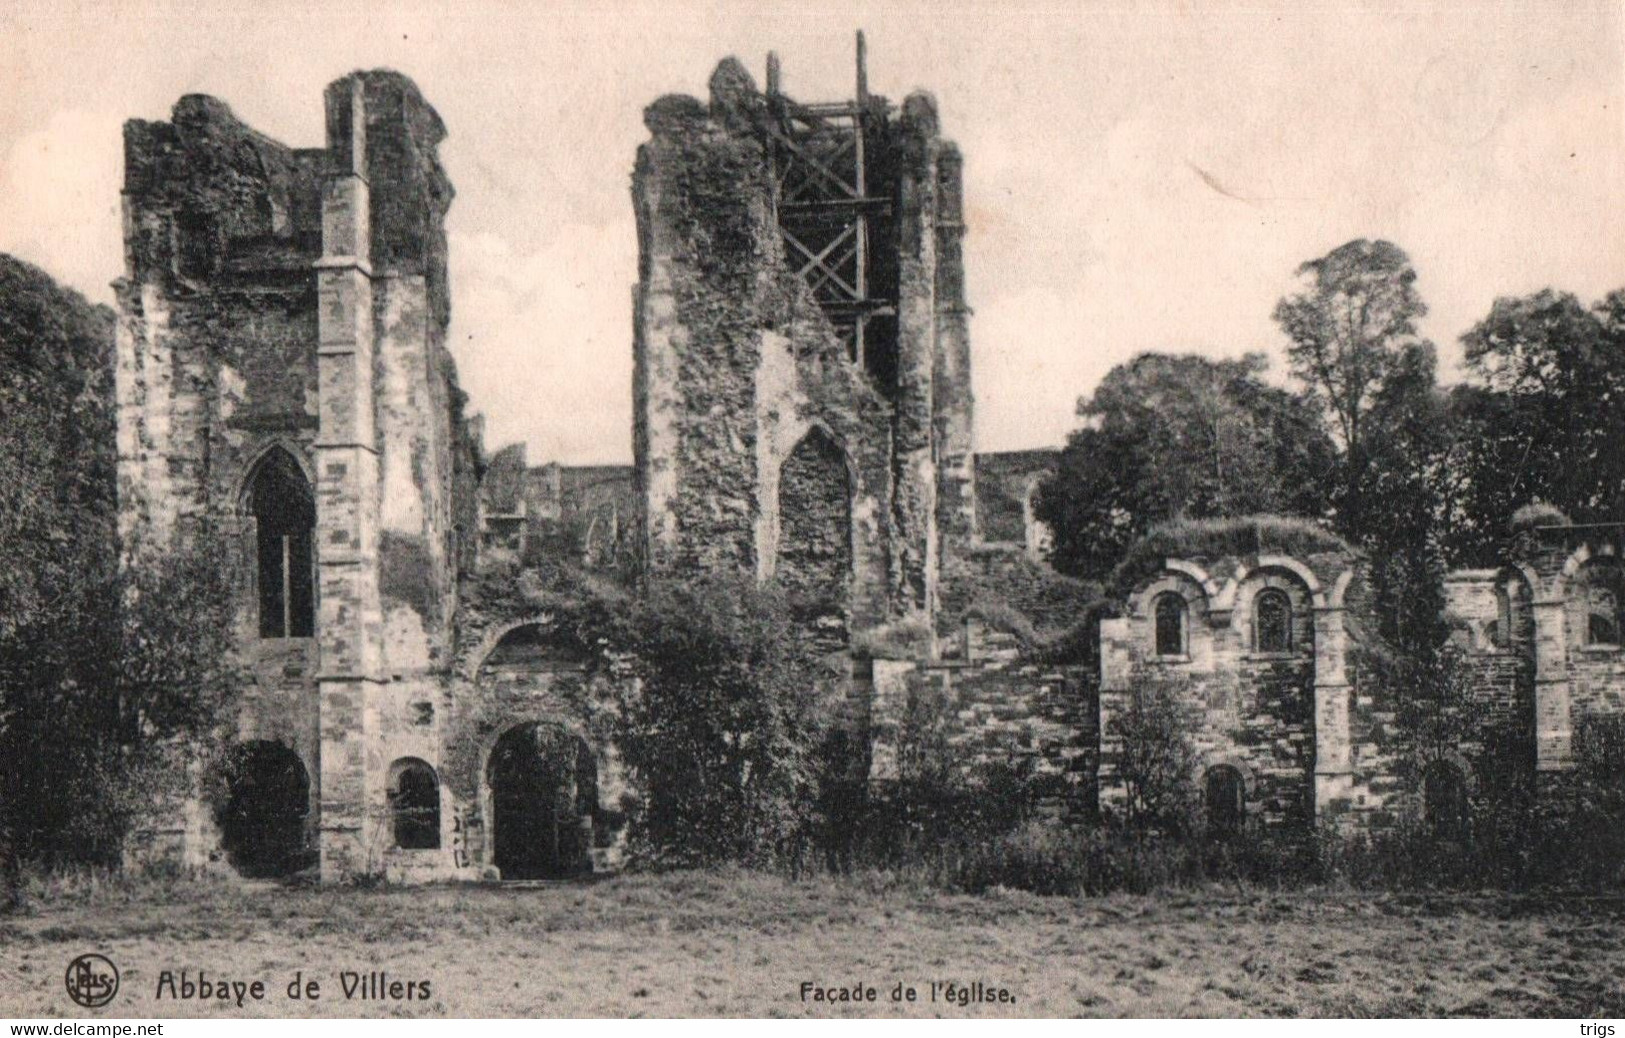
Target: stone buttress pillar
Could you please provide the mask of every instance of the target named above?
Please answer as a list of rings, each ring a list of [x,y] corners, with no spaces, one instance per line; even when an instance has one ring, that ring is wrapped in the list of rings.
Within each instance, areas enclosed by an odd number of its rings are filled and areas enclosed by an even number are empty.
[[[935,102],[928,94],[916,93],[906,98],[901,115],[900,174],[897,221],[898,247],[898,388],[893,442],[892,575],[894,606],[902,613],[934,614],[937,576],[935,405],[933,386],[937,348],[937,160],[940,147]]]
[[[1334,593],[1331,603],[1315,606],[1313,613],[1315,645],[1314,703],[1315,711],[1315,814],[1318,823],[1335,814],[1338,802],[1346,804],[1352,795],[1353,773],[1350,722],[1351,689],[1347,674],[1347,634],[1344,605]]]
[[[936,511],[939,536],[963,545],[976,531],[972,385],[969,328],[970,309],[966,303],[962,242],[965,232],[962,197],[962,156],[953,142],[942,142],[937,162],[938,208],[936,227],[936,360],[933,379],[936,426],[938,481]]]
[[[317,551],[319,580],[320,802],[319,846],[322,878],[334,879],[369,868],[365,833],[365,747],[367,743],[368,705],[382,678],[382,619],[378,580],[378,460],[374,427],[373,378],[373,290],[370,257],[369,185],[365,177],[365,119],[362,83],[350,78],[334,84],[327,93],[330,168],[323,192],[323,254],[318,266],[320,427],[317,443]]]
[[[1559,581],[1542,581],[1547,585],[1536,593],[1532,606],[1535,631],[1534,660],[1535,664],[1534,693],[1536,767],[1539,772],[1563,771],[1572,763],[1572,724],[1570,710],[1570,688],[1567,674],[1565,601]]]

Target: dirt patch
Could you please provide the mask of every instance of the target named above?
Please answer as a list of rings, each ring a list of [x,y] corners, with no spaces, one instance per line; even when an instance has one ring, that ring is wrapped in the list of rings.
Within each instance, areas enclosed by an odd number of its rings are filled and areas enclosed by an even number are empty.
[[[194,886],[43,900],[25,915],[0,921],[0,1016],[82,1016],[63,990],[63,969],[75,955],[98,950],[116,962],[122,975],[119,1016],[1018,1016],[1503,1016],[1596,1017],[1625,1015],[1625,901],[1395,898],[1346,894],[1171,895],[1158,898],[1061,899],[997,893],[979,898],[930,894],[871,880],[787,882],[755,875],[680,874],[521,890],[481,887],[365,891]],[[175,1001],[156,998],[165,971],[218,981],[265,981],[264,1001]],[[836,990],[860,983],[877,989],[874,1003],[802,1001],[802,982]],[[383,999],[345,998],[342,974],[385,974]],[[297,972],[322,984],[319,1002],[290,1001],[285,991]],[[429,998],[387,998],[389,982],[429,981]],[[1014,1002],[948,1001],[947,982],[991,998],[1004,988]],[[900,983],[916,988],[917,1002],[893,1003],[890,992]]]

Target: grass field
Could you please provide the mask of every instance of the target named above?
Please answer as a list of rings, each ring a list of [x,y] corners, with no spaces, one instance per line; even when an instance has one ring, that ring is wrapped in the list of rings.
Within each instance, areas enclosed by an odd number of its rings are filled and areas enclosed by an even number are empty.
[[[1234,893],[1065,899],[1013,894],[945,896],[857,880],[789,882],[757,875],[699,873],[611,879],[597,884],[530,889],[493,887],[374,890],[247,888],[208,883],[165,889],[89,883],[40,898],[21,916],[0,917],[0,1017],[43,1018],[90,1015],[67,999],[62,976],[70,958],[90,950],[106,954],[122,971],[120,994],[100,1016],[695,1016],[927,1015],[1150,1016],[1522,1016],[1617,1017],[1625,1014],[1625,904],[1620,901],[1402,897],[1326,892],[1312,894]],[[265,982],[266,998],[245,1004],[154,1000],[164,970],[222,981]],[[345,999],[339,974],[387,972],[387,981],[429,981],[432,996],[415,1001]],[[928,1000],[933,980],[1008,989],[1015,1003],[965,1006]],[[803,1002],[803,981],[828,986],[872,985],[880,1000],[862,1005]],[[290,1002],[285,991],[297,970],[321,984],[320,1002]],[[894,1004],[890,992],[899,982],[915,987],[920,1001]]]

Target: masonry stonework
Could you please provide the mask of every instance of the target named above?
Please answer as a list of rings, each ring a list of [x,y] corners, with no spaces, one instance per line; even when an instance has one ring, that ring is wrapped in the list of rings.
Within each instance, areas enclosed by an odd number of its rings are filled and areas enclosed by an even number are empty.
[[[148,833],[188,867],[292,870],[314,859],[324,879],[381,873],[409,880],[496,875],[491,755],[504,733],[532,733],[510,756],[558,787],[560,774],[595,801],[513,815],[509,828],[579,833],[582,818],[601,820],[579,856],[524,863],[545,871],[611,867],[617,858],[618,779],[589,695],[561,691],[584,683],[585,667],[534,648],[550,628],[515,596],[484,595],[479,551],[501,539],[503,473],[536,505],[526,529],[538,544],[564,539],[600,559],[615,559],[631,519],[628,470],[507,469],[482,491],[487,466],[477,422],[468,419],[445,337],[450,311],[444,218],[454,194],[437,156],[446,128],[410,80],[390,71],[348,75],[327,88],[325,147],[292,149],[246,127],[218,100],[194,95],[179,100],[169,123],[130,122],[126,129],[126,274],[119,284],[117,387],[120,525],[128,565],[154,565],[188,543],[214,538],[234,557],[240,578],[239,650],[249,676],[235,725],[239,749],[275,749],[299,775],[297,801],[269,812],[302,819],[293,847],[232,846],[232,834],[271,810],[234,794],[225,808],[179,804]],[[313,518],[309,528],[267,538],[258,477],[269,465]],[[415,803],[439,838],[399,846],[405,771],[427,768],[439,803]],[[545,731],[594,732],[585,755],[548,780]]]
[[[1234,775],[1247,825],[1300,842],[1319,832],[1380,831],[1426,814],[1428,769],[1448,768],[1481,800],[1524,781],[1543,796],[1566,796],[1577,770],[1577,731],[1625,715],[1620,528],[1556,527],[1521,532],[1500,568],[1452,573],[1443,584],[1459,693],[1422,726],[1409,691],[1378,680],[1377,621],[1363,558],[1325,534],[1298,548],[1174,552],[1112,596],[1051,571],[1032,493],[1054,468],[1055,451],[976,454],[964,255],[963,156],[940,134],[935,101],[921,92],[896,105],[867,92],[861,47],[855,99],[806,104],[783,93],[773,57],[764,89],[732,58],[716,67],[706,100],[668,95],[649,105],[631,182],[640,256],[634,295],[633,465],[531,465],[518,445],[488,454],[445,342],[451,307],[444,221],[455,194],[438,157],[447,128],[411,81],[391,71],[354,72],[326,88],[324,146],[294,149],[254,131],[215,98],[184,96],[166,120],[125,126],[125,276],[116,284],[119,529],[128,566],[162,565],[165,554],[207,541],[224,549],[241,592],[235,630],[246,680],[233,726],[238,771],[226,799],[164,806],[140,853],[198,868],[421,880],[560,877],[620,867],[633,794],[612,734],[628,669],[595,667],[531,591],[561,562],[622,583],[731,571],[781,583],[844,672],[846,712],[871,789],[897,781],[904,727],[925,715],[964,770],[1007,769],[1030,782],[1046,815],[1080,825],[1121,814],[1125,794],[1118,717],[1148,679],[1177,685],[1204,774]],[[250,793],[284,790],[270,807]]]

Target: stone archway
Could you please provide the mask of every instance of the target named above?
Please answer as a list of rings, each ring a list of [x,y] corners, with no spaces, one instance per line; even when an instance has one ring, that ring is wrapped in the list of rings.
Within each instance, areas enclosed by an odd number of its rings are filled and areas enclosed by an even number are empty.
[[[280,742],[252,741],[235,748],[226,763],[226,799],[218,814],[222,845],[232,866],[244,877],[263,878],[288,876],[312,863],[305,836],[305,824],[310,808],[310,784],[307,770],[298,755]]]
[[[597,797],[597,763],[585,740],[560,725],[530,721],[509,729],[497,740],[490,753],[486,769],[492,816],[492,860],[504,879],[561,879],[590,872]]]

